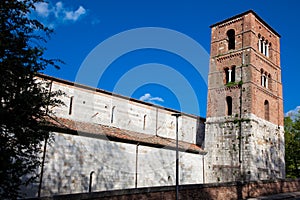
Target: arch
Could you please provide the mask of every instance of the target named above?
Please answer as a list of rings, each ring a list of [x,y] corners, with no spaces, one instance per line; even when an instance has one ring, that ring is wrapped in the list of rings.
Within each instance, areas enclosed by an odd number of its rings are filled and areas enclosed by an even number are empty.
[[[259,40],[261,40],[260,45],[260,52],[263,53],[264,52],[264,48],[265,44],[264,41],[264,37],[263,37]]]
[[[265,100],[264,105],[264,111],[265,119],[269,121],[269,116],[270,118],[269,113],[269,106],[270,108],[268,100]]]
[[[234,50],[235,48],[235,30],[233,29],[231,29],[227,31],[228,43],[228,50]]]
[[[227,113],[225,114],[229,115],[232,115],[232,97],[231,96],[227,96],[226,99],[227,109]]]
[[[269,42],[267,39],[265,43],[265,48],[264,55],[268,57],[269,57]]]

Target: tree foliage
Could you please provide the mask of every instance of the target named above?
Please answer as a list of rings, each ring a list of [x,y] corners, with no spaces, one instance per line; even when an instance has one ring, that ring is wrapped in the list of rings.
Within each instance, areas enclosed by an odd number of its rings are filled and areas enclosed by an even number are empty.
[[[285,152],[286,172],[286,176],[289,178],[299,178],[300,176],[300,116],[299,114],[293,117],[293,119],[290,117],[285,117],[284,121],[285,129]]]
[[[42,126],[47,122],[47,115],[49,115],[48,107],[57,105],[62,103],[56,98],[61,92],[51,92],[47,86],[36,79],[36,74],[50,65],[58,68],[56,60],[44,59],[44,53],[45,49],[42,46],[52,31],[46,27],[37,20],[31,18],[31,12],[35,9],[34,5],[39,2],[43,2],[45,0],[0,0],[0,79],[1,83],[0,92],[0,189],[0,199],[15,199],[21,195],[19,191],[20,186],[28,183],[34,180],[37,175],[37,169],[40,164],[40,155],[42,143],[49,135],[49,131],[43,130]],[[27,174],[32,174],[32,176],[25,178]]]

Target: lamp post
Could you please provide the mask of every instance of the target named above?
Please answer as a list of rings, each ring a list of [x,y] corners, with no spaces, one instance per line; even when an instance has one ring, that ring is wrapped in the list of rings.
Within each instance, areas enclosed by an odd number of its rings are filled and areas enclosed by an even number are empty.
[[[179,169],[178,167],[179,163],[178,148],[178,117],[182,115],[179,113],[175,113],[171,115],[176,117],[176,200],[178,200],[179,194]]]

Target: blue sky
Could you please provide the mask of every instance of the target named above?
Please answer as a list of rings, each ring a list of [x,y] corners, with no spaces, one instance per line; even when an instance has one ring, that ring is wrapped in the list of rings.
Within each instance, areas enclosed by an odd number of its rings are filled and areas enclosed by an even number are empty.
[[[281,63],[285,113],[295,109],[300,105],[299,96],[299,83],[300,65],[298,61],[300,41],[298,37],[300,33],[298,11],[300,4],[298,0],[281,1],[277,0],[220,0],[210,1],[188,0],[184,1],[170,0],[130,0],[126,1],[118,0],[49,0],[48,4],[37,4],[37,14],[39,19],[49,26],[54,28],[55,32],[46,45],[46,58],[59,58],[67,64],[62,65],[60,70],[49,68],[43,73],[56,77],[89,85],[153,103],[185,112],[205,117],[206,111],[206,81],[204,76],[208,69],[205,65],[210,48],[210,25],[222,20],[243,12],[252,9],[262,18],[281,34]],[[194,47],[195,51],[201,51],[198,58],[189,56],[194,52],[180,52],[176,48],[187,44]],[[93,61],[97,64],[89,68],[87,72],[83,70],[84,65]],[[138,40],[142,38],[136,31],[145,31],[143,39],[150,43],[145,44]],[[155,40],[157,31],[165,35],[160,42]],[[111,62],[101,61],[109,56],[113,57]],[[100,49],[107,43],[109,47],[106,52]],[[196,68],[193,64],[199,62]],[[207,69],[199,69],[199,66]],[[146,27],[153,27],[147,30]]]

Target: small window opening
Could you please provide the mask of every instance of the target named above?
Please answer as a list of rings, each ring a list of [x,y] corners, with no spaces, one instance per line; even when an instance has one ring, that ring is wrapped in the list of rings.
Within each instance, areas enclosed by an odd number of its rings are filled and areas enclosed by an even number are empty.
[[[114,121],[114,116],[115,106],[113,106],[111,112],[111,123],[115,122]]]
[[[264,78],[265,84],[264,83],[265,87],[266,88],[268,89],[269,82],[267,73],[264,74]]]
[[[74,96],[71,96],[70,98],[69,111],[69,115],[73,114],[72,113],[73,100]]]
[[[261,71],[261,86],[265,87],[264,86],[264,76],[263,78],[264,74],[264,70],[262,68]]]
[[[229,68],[226,68],[224,69],[225,73],[225,82],[226,84],[229,83],[229,79],[230,81],[229,76],[230,78],[229,73]]]
[[[264,39],[263,37],[260,41],[260,52],[263,53],[264,49]]]
[[[234,50],[235,48],[235,31],[232,29],[231,29],[227,31],[228,43],[228,50]]]
[[[144,115],[143,122],[143,130],[147,129],[146,128],[146,119],[147,115]]]
[[[231,71],[231,82],[235,82],[235,66],[232,66]]]
[[[226,97],[227,109],[227,115],[232,115],[232,97],[228,96]]]

